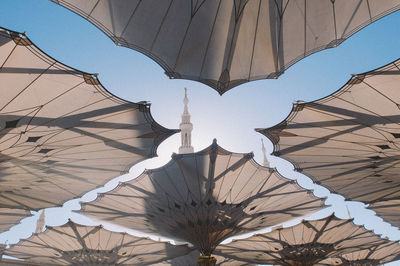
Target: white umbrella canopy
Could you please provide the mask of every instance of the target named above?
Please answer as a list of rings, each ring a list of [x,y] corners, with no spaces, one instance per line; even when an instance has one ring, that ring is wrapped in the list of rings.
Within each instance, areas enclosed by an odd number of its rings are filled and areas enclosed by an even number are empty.
[[[337,218],[333,214],[325,218],[317,220],[304,220],[300,223],[291,227],[275,229],[268,233],[255,235],[245,239],[237,240],[225,245],[221,245],[216,249],[215,253],[231,258],[256,264],[267,264],[291,266],[298,265],[313,265],[324,259],[337,256],[342,254],[365,249],[373,249],[376,245],[387,243],[387,240],[381,238],[377,235],[361,226],[354,224],[351,219],[345,220]]]
[[[362,250],[341,255],[335,258],[330,258],[322,261],[316,264],[316,265],[320,266],[325,265],[356,266],[364,265],[367,266],[375,266],[384,264],[399,259],[400,255],[400,243],[386,240],[383,243],[371,246]]]
[[[307,103],[301,102],[296,103],[287,118],[279,124],[270,128],[256,130],[266,136],[273,142],[274,148],[273,154],[281,157],[293,163],[296,170],[308,176],[316,183],[328,188],[333,192],[342,195],[348,200],[354,200],[371,204],[370,207],[392,224],[399,227],[400,223],[399,213],[400,181],[399,161],[400,153],[400,59],[385,66],[359,75],[355,75],[340,89],[331,95],[316,101]]]
[[[194,153],[173,155],[171,161],[164,166],[156,169],[148,170],[134,180],[122,183],[115,189],[109,192],[102,194],[93,202],[82,203],[81,213],[90,217],[106,221],[139,231],[185,241],[191,243],[204,255],[209,256],[218,244],[225,239],[234,235],[241,234],[274,225],[317,211],[324,207],[323,199],[317,198],[308,190],[301,188],[295,181],[284,178],[276,170],[258,165],[253,159],[253,154],[240,154],[227,151],[218,146],[215,141],[212,145],[201,151]]]
[[[51,264],[60,265],[148,265],[176,257],[183,256],[193,250],[186,245],[173,245],[166,242],[159,242],[146,238],[133,236],[126,233],[122,233],[109,231],[99,226],[87,226],[74,223],[71,220],[62,226],[50,227],[48,225],[44,232],[38,234],[34,234],[29,238],[11,246],[4,254],[18,258],[23,259],[28,262],[38,263],[42,265]]]
[[[22,34],[0,28],[0,90],[2,94],[0,98],[0,207],[38,210],[43,208],[62,205],[65,201],[81,196],[85,193],[104,184],[113,178],[127,172],[131,166],[145,159],[155,156],[158,144],[176,131],[163,128],[155,122],[150,113],[149,104],[133,103],[120,99],[108,92],[100,83],[96,76],[82,72],[62,64],[44,53]]]
[[[337,46],[353,34],[376,20],[399,9],[400,0],[381,0],[377,1],[359,0],[333,0],[329,1],[311,0],[234,0],[180,0],[160,1],[156,0],[138,1],[127,0],[123,1],[93,0],[88,1],[66,0],[50,0],[78,14],[92,23],[106,34],[117,44],[134,49],[152,58],[162,67],[170,78],[180,78],[198,81],[210,86],[222,94],[232,88],[248,81],[269,78],[276,78],[292,65],[306,56],[321,50]]]
[[[5,231],[9,229],[13,226],[19,223],[19,221],[23,219],[24,218],[31,216],[31,215],[30,211],[22,209],[21,209],[0,208],[0,233]]]

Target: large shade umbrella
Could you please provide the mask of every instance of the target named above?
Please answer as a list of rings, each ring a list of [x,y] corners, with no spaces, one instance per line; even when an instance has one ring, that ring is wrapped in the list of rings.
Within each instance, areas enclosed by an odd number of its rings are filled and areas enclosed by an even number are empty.
[[[0,28],[0,167],[1,171],[0,184],[0,208],[13,208],[37,210],[48,207],[62,205],[65,201],[78,197],[95,188],[103,185],[111,179],[128,171],[131,166],[147,158],[155,156],[158,144],[176,131],[166,129],[157,124],[151,116],[148,104],[132,103],[116,97],[106,90],[100,83],[96,76],[82,72],[62,64],[44,53],[22,34]]]
[[[301,223],[291,227],[276,229],[268,233],[255,235],[246,239],[236,240],[226,245],[222,245],[217,248],[216,253],[235,259],[257,264],[268,264],[290,266],[304,266],[313,265],[324,259],[337,256],[344,253],[348,253],[365,249],[372,249],[379,244],[386,243],[387,240],[382,239],[377,235],[361,226],[353,224],[352,219],[347,220],[343,220],[336,217],[333,214],[325,218],[318,220],[303,220]]]
[[[93,202],[83,203],[82,213],[86,215],[147,233],[160,235],[192,243],[204,256],[210,256],[217,245],[226,238],[239,234],[278,224],[323,208],[323,199],[316,198],[309,190],[302,189],[295,181],[284,178],[274,169],[260,166],[252,158],[254,154],[242,154],[234,153],[224,150],[214,142],[210,147],[196,153],[173,155],[172,160],[164,166],[156,169],[148,170],[134,180],[120,184],[117,188],[100,196]]]
[[[47,229],[41,233],[33,235],[29,238],[13,245],[3,253],[7,255],[26,260],[28,262],[38,263],[42,265],[84,265],[88,266],[93,265],[147,265],[187,254],[192,250],[186,245],[172,245],[166,242],[160,242],[145,238],[137,237],[124,233],[112,232],[105,229],[100,226],[89,226],[81,225],[71,221],[61,226],[51,227],[47,226]]]
[[[296,170],[309,176],[315,183],[320,184],[328,188],[333,192],[343,195],[346,199],[370,203],[372,208],[394,225],[400,226],[399,206],[400,192],[400,97],[400,59],[385,66],[369,72],[353,76],[343,87],[331,95],[316,101],[307,103],[299,102],[294,105],[292,111],[284,121],[274,127],[257,130],[272,140],[274,147],[274,154],[292,162]]]
[[[324,260],[317,264],[318,266],[327,265],[353,266],[363,266],[361,265],[369,266],[373,266],[382,265],[398,259],[400,258],[400,245],[396,240],[396,242],[385,240],[380,244],[372,245],[369,247],[362,250],[345,254],[340,255],[335,258],[331,258]]]
[[[52,0],[87,19],[105,33],[117,44],[134,49],[150,57],[163,67],[170,78],[181,78],[199,81],[212,87],[222,94],[233,87],[249,81],[267,78],[276,78],[292,65],[303,58],[317,51],[337,46],[354,33],[378,19],[399,9],[400,0],[381,0],[377,1],[359,0],[243,0],[177,0],[161,1],[157,0],[135,1],[129,0],[119,1],[97,0],[86,1],[66,0]]]

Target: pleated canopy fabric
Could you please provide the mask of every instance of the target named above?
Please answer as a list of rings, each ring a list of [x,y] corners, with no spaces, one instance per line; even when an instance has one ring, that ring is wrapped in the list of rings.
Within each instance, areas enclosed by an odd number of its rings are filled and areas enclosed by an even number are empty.
[[[231,236],[278,224],[320,209],[324,206],[323,199],[317,198],[308,190],[302,189],[295,181],[284,178],[274,169],[263,167],[257,164],[253,159],[253,154],[240,154],[227,151],[218,146],[215,140],[212,145],[197,153],[173,155],[171,161],[163,167],[146,171],[136,179],[120,184],[116,189],[100,195],[94,202],[82,203],[82,214],[147,233],[159,235],[192,243],[204,255],[209,255],[220,242]]]
[[[24,218],[31,216],[31,214],[28,210],[20,209],[0,208],[0,233],[6,231],[12,227],[13,226],[17,224]]]
[[[372,203],[371,208],[379,213],[395,226],[400,226],[399,205],[382,209],[381,205],[389,206],[392,202],[400,199],[400,168],[399,164],[400,152],[400,59],[385,66],[369,72],[353,76],[343,87],[331,95],[316,101],[307,103],[299,102],[295,104],[291,112],[283,122],[271,128],[256,130],[269,138],[274,144],[274,154],[292,162],[296,170],[309,176],[315,183],[320,184],[328,188],[333,192],[343,195],[346,199],[360,201],[366,203]]]
[[[376,20],[399,9],[400,0],[381,0],[377,1],[359,0],[333,0],[329,1],[311,0],[219,0],[172,0],[168,1],[150,0],[145,1],[133,0],[116,1],[100,0],[79,1],[75,0],[51,0],[78,14],[92,23],[105,33],[117,44],[134,49],[152,58],[162,67],[170,78],[181,78],[199,81],[212,87],[221,94],[236,86],[249,81],[267,78],[276,78],[292,65],[306,56],[321,50],[337,46],[353,34]]]
[[[70,221],[62,226],[50,227],[48,225],[46,231],[38,234],[33,234],[30,238],[23,240],[7,249],[4,254],[42,265],[83,265],[87,266],[94,265],[148,265],[187,254],[192,250],[186,245],[172,245],[166,242],[160,242],[145,238],[136,237],[125,233],[112,232],[104,229],[102,226],[89,226],[81,225]]]
[[[400,243],[386,240],[382,244],[378,244],[362,250],[346,254],[341,255],[336,258],[330,258],[322,261],[315,265],[329,265],[352,266],[374,266],[380,265],[391,262],[400,258]]]
[[[2,93],[0,99],[0,207],[38,210],[47,207],[61,205],[67,200],[78,197],[91,190],[104,184],[111,179],[128,171],[131,166],[147,158],[155,156],[157,145],[176,131],[166,129],[157,124],[151,116],[148,104],[133,103],[120,99],[108,92],[94,75],[81,72],[58,62],[47,55],[34,45],[24,35],[0,28],[0,89]]]
[[[4,244],[0,244],[0,261],[1,261],[2,256],[5,249],[7,245]]]
[[[399,215],[400,207],[400,192],[396,190],[396,193],[394,193],[393,199],[390,199],[381,201],[377,201],[369,205],[368,207],[376,212],[378,216],[379,216],[385,220],[398,227],[400,227],[400,213]]]
[[[198,266],[197,259],[199,258],[200,254],[199,250],[195,250],[190,253],[184,256],[178,257],[164,262],[158,263],[152,266],[164,266],[168,265],[175,266]],[[249,263],[232,259],[217,255],[212,255],[217,259],[216,266],[255,266],[255,264],[249,264]]]
[[[226,245],[221,245],[216,249],[215,253],[228,257],[257,264],[267,264],[291,266],[312,265],[324,259],[337,256],[341,254],[367,249],[372,249],[379,244],[386,243],[386,240],[360,226],[353,223],[352,219],[346,220],[339,219],[332,214],[325,218],[318,220],[303,220],[301,223],[291,227],[277,229],[268,233],[255,235],[246,239],[236,240]]]

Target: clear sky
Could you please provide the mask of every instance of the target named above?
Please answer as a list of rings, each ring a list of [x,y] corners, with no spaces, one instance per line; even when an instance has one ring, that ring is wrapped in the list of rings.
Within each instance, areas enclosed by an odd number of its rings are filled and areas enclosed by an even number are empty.
[[[231,90],[221,96],[214,90],[200,83],[184,80],[169,80],[161,67],[149,58],[135,51],[122,47],[118,47],[103,33],[84,19],[62,7],[45,0],[0,0],[0,27],[25,33],[43,51],[62,63],[89,73],[99,73],[99,78],[105,88],[121,98],[134,102],[143,101],[150,101],[152,114],[157,122],[168,128],[178,128],[183,107],[184,86],[188,88],[189,108],[194,126],[192,141],[196,152],[210,145],[215,137],[222,147],[233,152],[254,152],[256,161],[262,164],[261,143],[263,137],[268,152],[272,152],[272,144],[263,136],[255,132],[253,128],[263,128],[272,126],[283,120],[291,110],[292,102],[297,100],[312,101],[331,94],[345,84],[352,74],[361,73],[381,66],[400,58],[400,11],[388,16],[370,25],[351,37],[338,47],[322,51],[305,58],[290,68],[278,80],[263,80],[246,83]],[[326,203],[332,206],[311,218],[322,218],[334,210],[339,218],[348,218],[346,204],[341,196],[329,194],[328,190],[312,184],[311,180],[301,174],[293,172],[291,163],[269,155],[270,164],[287,178],[297,179],[302,186],[314,190],[314,194],[320,197],[329,197]],[[400,240],[400,231],[376,217],[373,211],[364,209],[365,204],[350,202],[348,208],[356,223],[394,240]],[[169,160],[172,152],[177,152],[180,142],[180,135],[176,134],[161,144],[158,150],[159,157],[145,161],[133,167],[128,175],[123,176],[109,183],[102,191],[110,190],[120,181],[134,178],[146,168],[153,168],[161,166]],[[46,224],[55,226],[65,223],[69,217],[79,223],[93,223],[90,219],[71,212],[80,208],[77,199],[65,204],[63,208],[52,208],[47,211]],[[23,220],[23,223],[0,235],[0,243],[16,243],[19,239],[30,236],[34,229],[39,214],[32,212],[36,216]],[[82,200],[89,201],[95,198],[96,194],[92,192],[84,196]],[[113,231],[117,228],[105,226]]]

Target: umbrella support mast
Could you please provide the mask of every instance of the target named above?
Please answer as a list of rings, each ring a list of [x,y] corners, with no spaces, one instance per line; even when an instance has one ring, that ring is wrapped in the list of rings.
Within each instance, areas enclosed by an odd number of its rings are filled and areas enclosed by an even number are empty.
[[[210,255],[202,255],[198,258],[197,263],[197,265],[200,266],[215,266],[216,264],[216,258]]]

